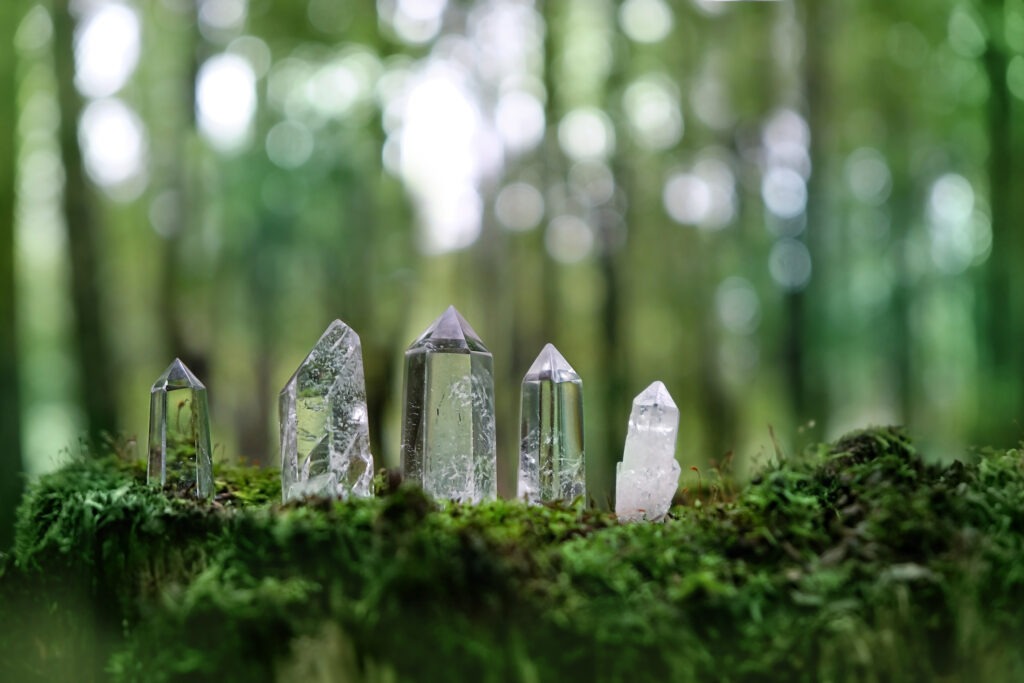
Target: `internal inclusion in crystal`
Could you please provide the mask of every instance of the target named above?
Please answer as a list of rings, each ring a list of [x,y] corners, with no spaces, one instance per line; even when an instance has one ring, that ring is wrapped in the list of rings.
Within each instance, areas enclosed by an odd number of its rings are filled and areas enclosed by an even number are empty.
[[[518,497],[532,503],[557,500],[570,501],[586,494],[585,483],[582,384],[580,377],[552,344],[546,344],[522,382],[520,419],[521,437]]]
[[[198,498],[209,498],[213,492],[213,480],[207,395],[206,388],[179,359],[175,359],[154,384],[151,390],[149,448],[147,480],[150,485],[167,486],[177,491],[190,493]]]
[[[675,403],[662,382],[656,381],[635,398],[630,416],[623,460],[617,466],[615,511],[619,519],[625,521],[661,519],[668,511],[677,489],[680,467],[675,458],[675,449],[678,431],[679,413]]]
[[[357,334],[342,321],[334,320],[290,379],[280,394],[281,449],[282,459],[282,496],[285,501],[311,496],[338,497],[372,497],[373,461],[369,444],[365,383],[360,340]]]
[[[454,307],[449,307],[407,350],[405,356],[405,400],[403,406],[402,468],[406,479],[418,483],[429,493],[438,498],[470,503],[496,498],[496,454],[493,375],[493,358],[473,329]]]

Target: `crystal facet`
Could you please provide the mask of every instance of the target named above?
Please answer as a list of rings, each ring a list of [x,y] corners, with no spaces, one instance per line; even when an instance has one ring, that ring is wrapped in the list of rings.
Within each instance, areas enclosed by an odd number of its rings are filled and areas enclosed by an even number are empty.
[[[346,498],[350,496],[372,497],[373,461],[369,446],[365,383],[360,340],[357,334],[342,321],[336,320],[331,323],[280,393],[281,460],[282,496],[284,501],[313,496]]]
[[[524,377],[521,389],[521,408],[520,413],[521,439],[518,490],[518,497],[532,503],[557,500],[570,501],[585,494],[585,476],[582,389],[582,382],[579,376],[552,344],[547,344]]]
[[[680,467],[675,458],[675,450],[679,420],[679,410],[662,382],[656,381],[634,399],[629,421],[623,459],[617,466],[615,513],[621,521],[659,520],[667,513],[677,489]]]
[[[213,492],[213,479],[207,395],[206,388],[179,359],[175,359],[151,388],[148,476],[148,483],[152,485],[167,485],[178,491],[190,492],[198,498],[209,498]]]
[[[454,307],[449,307],[405,352],[405,398],[403,409],[402,465],[405,478],[418,483],[429,493],[436,497],[464,502],[474,502],[496,498],[496,451],[493,378],[493,358],[475,332]]]

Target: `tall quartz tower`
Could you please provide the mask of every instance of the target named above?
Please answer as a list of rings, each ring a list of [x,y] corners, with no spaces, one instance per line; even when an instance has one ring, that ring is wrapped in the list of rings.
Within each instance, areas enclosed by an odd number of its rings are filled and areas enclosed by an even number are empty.
[[[493,358],[473,329],[454,307],[449,307],[405,352],[403,431],[401,450],[402,466],[405,479],[418,483],[432,496],[464,502],[476,502],[496,498],[496,451],[493,378]]]
[[[678,485],[680,467],[674,456],[680,415],[675,403],[662,382],[655,381],[635,398],[629,420],[623,459],[617,466],[615,513],[621,521],[658,520],[667,514]]]
[[[360,340],[357,334],[341,320],[335,320],[329,326],[289,380],[280,394],[281,456],[282,497],[284,501],[310,496],[346,498],[350,496],[372,497],[373,461],[369,444],[365,383]]]
[[[147,481],[150,485],[169,486],[178,491],[189,492],[197,498],[209,498],[213,493],[212,459],[207,394],[206,388],[179,359],[175,359],[153,385],[151,391],[149,446]]]
[[[521,438],[518,490],[518,497],[532,503],[557,500],[570,501],[586,493],[585,480],[582,386],[580,377],[552,344],[547,344],[526,374],[522,383],[520,416]]]

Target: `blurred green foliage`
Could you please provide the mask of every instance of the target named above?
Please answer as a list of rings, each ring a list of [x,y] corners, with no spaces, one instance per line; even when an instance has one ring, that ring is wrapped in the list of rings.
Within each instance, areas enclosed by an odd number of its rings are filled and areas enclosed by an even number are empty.
[[[0,65],[13,97],[0,119],[14,146],[0,146],[0,206],[14,230],[0,232],[1,282],[2,400],[3,482],[52,469],[79,440],[112,433],[126,451],[145,430],[148,386],[172,357],[180,356],[210,388],[216,459],[276,464],[276,393],[331,319],[341,317],[363,337],[373,449],[381,465],[397,462],[402,351],[447,304],[456,304],[495,354],[501,490],[511,492],[518,444],[518,384],[544,342],[554,342],[584,378],[590,491],[607,501],[632,396],[656,378],[665,381],[683,413],[679,454],[685,468],[736,456],[741,469],[773,450],[768,424],[790,448],[869,423],[903,423],[940,459],[975,441],[1008,446],[1019,439],[1024,395],[1024,288],[1019,281],[1024,219],[1024,5],[1016,0],[714,2],[710,0],[380,0],[373,2],[206,0],[55,2],[5,2],[0,24],[12,52]]]

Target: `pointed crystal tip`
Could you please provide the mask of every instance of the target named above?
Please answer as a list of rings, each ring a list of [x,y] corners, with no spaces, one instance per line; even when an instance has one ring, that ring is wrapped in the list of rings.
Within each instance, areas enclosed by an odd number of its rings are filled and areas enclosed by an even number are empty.
[[[290,391],[298,380],[298,376],[304,367],[317,361],[344,346],[354,349],[357,354],[361,354],[361,348],[359,336],[351,327],[339,319],[335,319],[328,326],[280,392],[282,396]]]
[[[179,358],[175,358],[162,375],[157,380],[152,387],[152,391],[187,388],[198,389],[205,389],[205,385],[199,380],[196,377]]]
[[[634,405],[641,406],[664,406],[674,408],[677,406],[662,381],[655,381],[643,391],[634,399]]]
[[[486,352],[487,350],[477,334],[465,319],[454,306],[449,306],[424,332],[410,347],[410,349],[426,346],[445,348],[464,348],[473,351],[481,351]]]
[[[524,381],[535,381],[549,379],[556,382],[577,381],[581,378],[552,343],[548,343],[544,347],[524,377]]]
[[[332,335],[343,335],[347,333],[353,332],[352,328],[340,319],[335,319],[330,323],[321,336],[321,339],[328,338]]]

